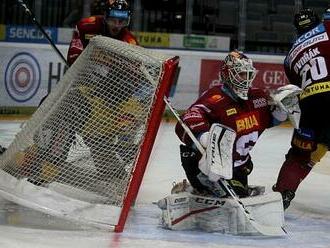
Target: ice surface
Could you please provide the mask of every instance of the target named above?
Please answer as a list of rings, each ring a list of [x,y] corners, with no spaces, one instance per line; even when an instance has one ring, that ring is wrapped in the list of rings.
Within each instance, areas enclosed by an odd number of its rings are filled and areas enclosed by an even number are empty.
[[[153,203],[169,194],[173,181],[178,181],[184,179],[184,173],[180,167],[178,141],[174,134],[174,125],[170,123],[162,123],[151,157],[150,162],[137,199],[135,207],[131,212],[124,232],[118,234],[76,225],[17,205],[0,198],[0,248],[98,248],[121,247],[125,248],[148,247],[202,248],[207,247],[229,248],[242,247],[248,248],[265,247],[295,247],[303,248],[330,247],[330,166],[328,154],[302,184],[292,205],[286,213],[286,228],[288,232],[287,238],[274,238],[226,235],[218,233],[207,233],[195,231],[173,231],[161,229],[158,223],[160,211]],[[289,145],[292,128],[275,127],[265,132],[253,151],[254,170],[250,177],[250,184],[265,185],[268,191],[276,180],[277,174]],[[0,121],[0,144],[8,145],[14,137],[20,127],[21,122],[10,122]]]

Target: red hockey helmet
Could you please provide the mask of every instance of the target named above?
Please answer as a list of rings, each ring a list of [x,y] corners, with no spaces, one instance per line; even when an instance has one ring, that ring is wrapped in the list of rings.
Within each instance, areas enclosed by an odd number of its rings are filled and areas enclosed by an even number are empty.
[[[250,59],[240,51],[234,50],[227,55],[225,59],[223,69],[221,75],[225,82],[234,92],[238,97],[244,100],[248,100],[248,92],[256,75],[256,70],[253,66],[252,60]]]

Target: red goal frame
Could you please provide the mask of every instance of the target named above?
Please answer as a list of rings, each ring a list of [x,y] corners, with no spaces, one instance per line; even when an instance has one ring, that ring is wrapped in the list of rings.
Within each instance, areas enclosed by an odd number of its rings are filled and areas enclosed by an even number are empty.
[[[171,86],[173,83],[178,66],[180,57],[176,56],[172,58],[167,60],[163,64],[163,74],[161,79],[160,86],[156,95],[156,100],[150,115],[151,116],[147,126],[147,130],[141,148],[128,189],[124,200],[123,205],[119,219],[118,223],[113,230],[116,232],[122,232],[124,228],[130,209],[137,196],[148,162],[152,149],[160,124],[165,107],[164,97],[168,97]]]

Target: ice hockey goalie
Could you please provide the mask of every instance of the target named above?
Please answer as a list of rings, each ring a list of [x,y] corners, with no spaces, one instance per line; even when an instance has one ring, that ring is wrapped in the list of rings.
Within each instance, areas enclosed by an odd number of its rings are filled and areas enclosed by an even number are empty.
[[[213,87],[206,91],[183,113],[176,126],[175,130],[178,137],[182,142],[180,146],[181,164],[188,180],[192,187],[199,194],[194,194],[186,190],[178,191],[162,200],[158,204],[162,210],[162,226],[172,229],[191,229],[198,228],[210,231],[238,234],[257,233],[272,236],[285,234],[283,228],[283,208],[280,194],[264,194],[260,191],[256,193],[248,183],[248,176],[254,168],[250,152],[263,132],[273,126],[273,118],[277,119],[268,103],[267,97],[263,91],[251,86],[257,72],[251,60],[242,52],[235,50],[227,55],[220,73],[222,83]]]

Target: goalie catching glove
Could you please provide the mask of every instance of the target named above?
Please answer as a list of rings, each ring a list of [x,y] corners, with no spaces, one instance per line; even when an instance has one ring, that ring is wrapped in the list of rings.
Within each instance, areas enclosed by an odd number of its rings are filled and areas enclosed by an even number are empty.
[[[302,91],[302,89],[297,86],[290,84],[284,86],[280,87],[270,94],[270,95],[272,102],[270,102],[271,105],[275,105],[275,106],[280,109],[275,109],[274,113],[275,112],[279,110],[282,112],[286,113],[294,128],[298,128],[299,126],[300,113],[299,100],[299,95]],[[276,117],[273,113],[274,117],[276,118]]]
[[[199,139],[200,142],[203,147],[206,148],[205,152],[199,162],[199,169],[208,177],[210,181],[215,182],[221,178],[226,179],[231,179],[233,175],[233,146],[236,136],[236,132],[230,128],[220,124],[215,123],[211,126],[210,131],[202,134]]]

